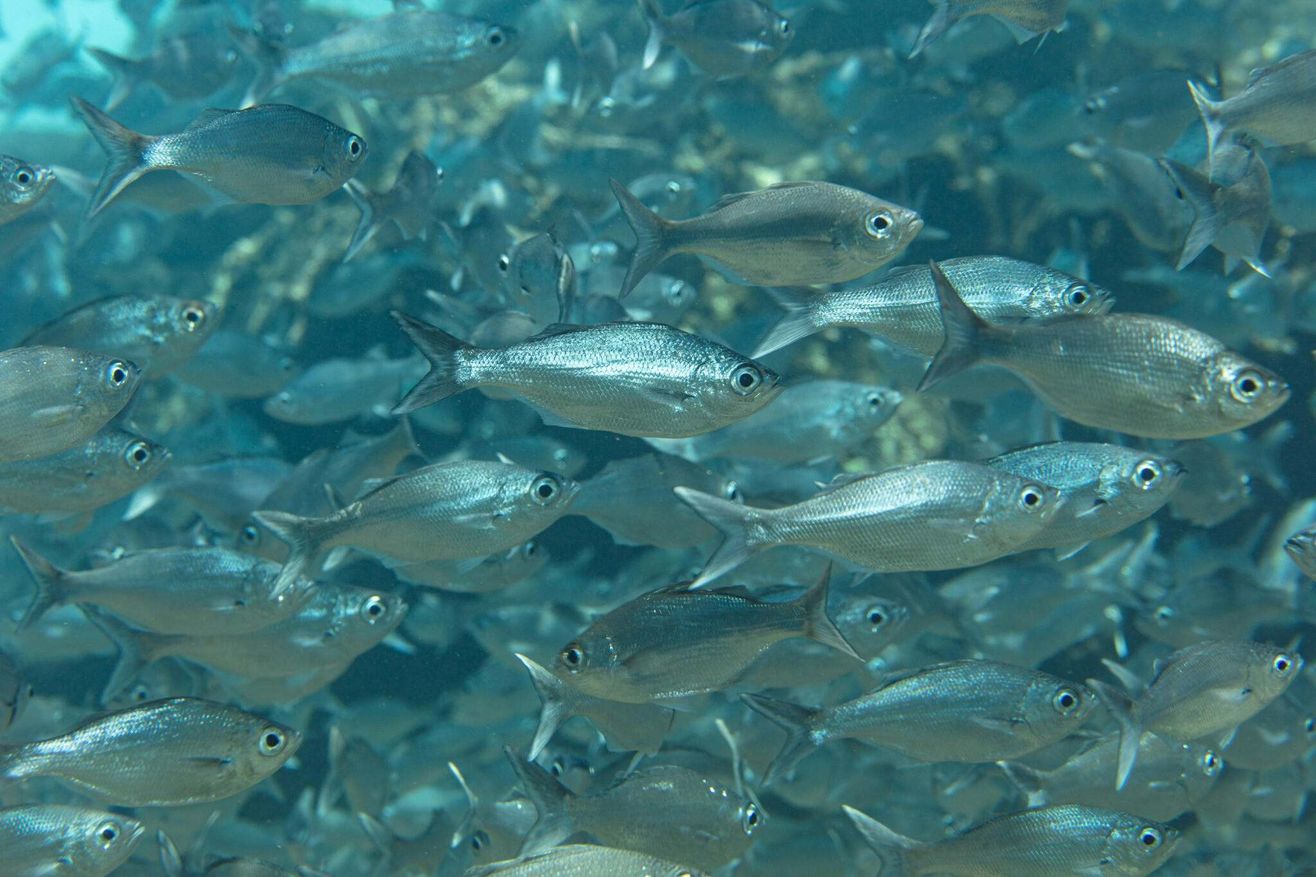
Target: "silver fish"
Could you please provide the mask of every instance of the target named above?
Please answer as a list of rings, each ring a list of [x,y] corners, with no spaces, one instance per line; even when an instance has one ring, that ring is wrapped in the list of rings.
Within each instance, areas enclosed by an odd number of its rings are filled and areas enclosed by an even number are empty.
[[[480,559],[454,560],[440,560],[392,566],[393,573],[405,582],[450,592],[471,594],[490,593],[505,589],[525,580],[541,571],[549,561],[549,552],[535,541],[531,540],[505,551]]]
[[[56,177],[54,171],[47,167],[32,164],[11,156],[0,154],[0,225],[7,224],[35,207],[43,198]]]
[[[1228,131],[1244,131],[1266,139],[1276,145],[1294,145],[1316,138],[1316,111],[1313,100],[1316,96],[1316,49],[1293,54],[1271,65],[1253,70],[1243,91],[1226,100],[1213,100],[1201,84],[1191,81],[1187,83],[1206,129],[1209,160],[1215,177],[1215,151]]]
[[[390,400],[423,373],[423,364],[415,356],[396,359],[389,359],[368,355],[360,359],[334,358],[320,361],[282,386],[280,391],[266,400],[262,407],[266,414],[283,422],[306,426],[322,425],[350,420],[386,410]]]
[[[1057,489],[974,463],[954,461],[929,461],[844,480],[801,502],[775,509],[749,507],[680,487],[674,492],[724,534],[724,539],[693,584],[696,588],[733,569],[754,553],[781,545],[798,545],[826,552],[877,572],[928,571],[974,566],[1013,552],[1036,536],[1054,515],[1061,501]]]
[[[168,449],[131,432],[107,426],[80,446],[44,457],[0,463],[0,508],[22,513],[82,516],[137,490],[157,476],[170,463],[171,455]]]
[[[1262,275],[1269,277],[1270,273],[1261,260],[1260,251],[1270,221],[1272,192],[1269,171],[1257,151],[1245,144],[1217,145],[1211,177],[1166,157],[1159,161],[1194,212],[1195,218],[1186,236],[1176,269],[1181,270],[1193,261],[1209,245],[1232,259],[1240,259]]]
[[[141,373],[135,364],[118,358],[58,347],[22,347],[0,352],[0,370],[8,377],[0,386],[0,460],[26,460],[45,456],[83,444],[129,403],[141,379]]]
[[[791,21],[759,0],[690,0],[671,16],[666,15],[659,0],[641,0],[640,7],[648,22],[649,34],[643,57],[643,66],[648,69],[655,63],[664,42],[676,46],[686,58],[706,73],[719,78],[741,76],[767,67],[785,51],[795,36]]]
[[[924,224],[916,212],[854,189],[830,183],[811,181],[781,183],[766,189],[724,196],[706,215],[684,220],[667,220],[647,208],[620,183],[612,179],[611,187],[638,241],[620,294],[624,298],[642,278],[671,256],[684,252],[704,256],[739,284],[768,286],[819,285],[853,280],[896,258],[917,236]]]
[[[569,252],[551,233],[542,233],[518,242],[509,252],[500,257],[498,265],[504,276],[504,287],[513,306],[528,312],[534,321],[540,325],[568,322],[573,311],[577,286],[577,277],[575,265]]]
[[[1074,142],[1067,147],[1068,153],[1086,161],[1109,195],[1112,209],[1117,210],[1137,240],[1150,249],[1167,253],[1181,250],[1192,222],[1192,210],[1182,197],[1176,194],[1176,186],[1155,158],[1134,150],[1100,143]]]
[[[363,247],[381,231],[392,229],[405,241],[427,239],[429,229],[436,219],[438,190],[445,173],[423,154],[412,149],[405,159],[391,188],[386,192],[372,192],[355,180],[348,180],[345,190],[361,212],[360,220],[343,258],[344,262],[351,260]]]
[[[88,217],[94,217],[131,183],[146,174],[168,169],[201,177],[210,186],[237,202],[263,204],[306,204],[321,199],[342,186],[362,166],[368,150],[365,139],[307,111],[284,104],[261,105],[242,110],[208,109],[182,132],[153,136],[130,130],[84,100],[75,97],[73,104],[110,159],[88,207]]]
[[[293,729],[230,706],[192,698],[175,698],[153,702],[93,719],[65,734],[51,739],[0,748],[0,776],[12,781],[37,776],[55,777],[95,797],[122,806],[174,806],[221,800],[250,788],[280,769],[299,747],[302,735]]]
[[[242,399],[261,398],[274,394],[298,376],[300,371],[295,361],[280,347],[256,336],[221,328],[213,333],[191,359],[180,368],[176,376],[186,383],[226,398]]]
[[[707,877],[704,873],[645,853],[590,844],[568,844],[525,858],[516,858],[469,868],[462,877]]]
[[[1064,28],[1069,0],[932,0],[936,7],[933,15],[923,27],[910,54],[911,58],[916,57],[930,44],[961,20],[980,15],[990,15],[1005,24],[1020,43],[1052,31],[1060,32]]]
[[[136,820],[122,815],[84,807],[56,804],[39,804],[0,808],[0,847],[4,852],[6,877],[105,877],[130,858],[145,832],[145,826]]]
[[[1316,580],[1316,525],[1299,531],[1288,537],[1284,543],[1284,550],[1303,573],[1310,579]]]
[[[1201,438],[1243,428],[1271,414],[1289,398],[1289,387],[1280,377],[1232,351],[1212,337],[1168,318],[1134,314],[1111,314],[1068,319],[1041,326],[991,326],[969,308],[941,269],[933,262],[945,331],[945,342],[923,378],[921,391],[980,362],[1000,365],[1020,376],[1062,416],[1086,425],[1149,438]]]
[[[754,413],[775,398],[779,390],[777,373],[723,346],[665,325],[649,323],[619,323],[552,329],[523,342],[499,349],[476,348],[420,321],[394,311],[394,318],[430,362],[431,370],[396,406],[393,413],[406,413],[474,387],[506,387],[566,425],[643,437],[680,438],[711,431]]]
[[[26,681],[22,670],[9,655],[0,651],[0,733],[4,732],[18,720],[34,692],[32,686]]]
[[[761,356],[831,327],[853,327],[881,337],[900,346],[930,357],[936,353],[943,339],[935,282],[929,270],[913,266],[894,269],[878,283],[863,287],[825,291],[817,295],[796,299],[778,291],[777,296],[788,312],[757,346],[754,356]],[[1107,290],[1090,282],[1045,266],[997,256],[975,256],[947,260],[940,264],[974,312],[990,323],[1045,322],[1065,316],[1106,313],[1115,300]]]
[[[158,41],[150,55],[142,58],[127,58],[99,48],[88,47],[86,51],[114,76],[114,83],[106,103],[105,111],[112,111],[142,84],[149,84],[167,97],[179,101],[193,100],[208,97],[229,83],[241,67],[241,55],[220,29],[203,29],[195,32],[174,35]]]

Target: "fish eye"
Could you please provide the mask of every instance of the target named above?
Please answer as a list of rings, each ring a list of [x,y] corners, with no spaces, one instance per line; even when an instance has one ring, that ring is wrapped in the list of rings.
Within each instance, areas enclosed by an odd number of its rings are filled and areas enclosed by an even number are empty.
[[[665,296],[670,302],[678,304],[686,298],[687,284],[681,280],[674,280],[665,288]]]
[[[865,228],[867,233],[874,238],[883,239],[889,237],[894,223],[892,215],[886,211],[881,211],[871,215],[867,219]]]
[[[97,829],[95,834],[97,839],[104,848],[109,849],[119,838],[122,833],[122,829],[118,823],[113,821],[105,821]]]
[[[743,498],[737,482],[728,480],[722,492],[725,499],[734,502],[743,502]]]
[[[387,608],[384,599],[378,595],[372,595],[363,602],[360,612],[362,618],[368,623],[372,624],[380,619],[386,614]]]
[[[506,253],[499,256],[497,265],[499,270],[505,274],[510,269],[510,258]]]
[[[1237,401],[1246,403],[1255,400],[1260,394],[1265,385],[1265,379],[1256,371],[1252,369],[1245,369],[1236,376],[1230,386],[1230,393]]]
[[[1158,607],[1155,614],[1158,621],[1164,623],[1169,622],[1175,616],[1175,612],[1171,607],[1162,605],[1163,606]]]
[[[28,189],[35,182],[36,176],[32,169],[26,166],[21,166],[13,173],[12,178],[13,182],[21,189]]]
[[[471,835],[470,842],[472,849],[477,852],[481,851],[484,847],[488,846],[491,841],[489,836],[483,829],[475,832]]]
[[[552,762],[550,766],[549,771],[553,776],[559,778],[565,773],[566,767],[565,762],[561,757],[557,757]]]
[[[522,551],[524,556],[528,559],[536,557],[538,553],[538,545],[533,541],[529,541],[524,544]]]
[[[868,623],[873,627],[875,631],[886,623],[889,616],[883,606],[875,605],[868,608],[865,612],[865,617]]]
[[[778,30],[783,35],[789,34],[791,30],[791,25],[788,19],[783,18],[778,21]]]
[[[1284,654],[1279,654],[1272,660],[1272,667],[1275,672],[1282,676],[1288,674],[1292,668],[1293,662],[1291,658]]]
[[[531,496],[539,504],[546,505],[552,501],[561,490],[561,486],[557,479],[549,475],[541,475],[531,485]]]
[[[880,410],[885,405],[885,398],[879,393],[870,393],[866,398],[866,403],[869,408],[874,411]]]
[[[485,42],[492,48],[496,49],[501,47],[507,42],[507,37],[505,33],[501,28],[495,26],[489,28],[485,34]]]
[[[249,545],[255,545],[259,543],[260,539],[260,531],[253,525],[248,524],[240,530],[239,537],[242,542]]]
[[[666,188],[669,193],[674,196],[679,194],[682,190],[682,185],[680,181],[674,179],[668,181],[666,184]]]
[[[1084,307],[1090,301],[1091,295],[1089,288],[1085,284],[1079,283],[1075,283],[1068,288],[1065,294],[1065,302],[1074,309],[1078,310]]]
[[[1203,772],[1207,777],[1214,777],[1219,773],[1223,765],[1221,759],[1211,750],[1207,750],[1203,755],[1201,761]]]
[[[1034,485],[1027,485],[1020,491],[1018,502],[1020,508],[1026,510],[1033,510],[1038,509],[1045,505],[1045,495],[1040,487]]]
[[[202,307],[195,305],[190,305],[184,309],[182,316],[185,324],[186,331],[194,331],[203,326],[206,320],[206,315],[205,311]]]
[[[1309,734],[1316,733],[1316,717],[1308,717],[1304,723],[1304,731]]]
[[[276,755],[283,751],[286,746],[287,740],[286,736],[281,729],[271,726],[263,730],[260,735],[259,750],[263,755],[272,756]]]
[[[576,672],[584,666],[586,656],[581,646],[576,643],[571,643],[562,650],[559,656],[561,663],[571,672]]]
[[[1061,715],[1066,716],[1070,715],[1080,706],[1082,701],[1080,695],[1071,688],[1066,687],[1058,690],[1053,697],[1053,706]]]
[[[363,154],[365,150],[365,144],[363,140],[356,135],[352,135],[348,138],[346,150],[349,156],[352,160],[359,159]]]
[[[750,835],[758,828],[762,821],[762,818],[756,805],[752,802],[749,802],[742,807],[741,814],[741,822],[746,835]]]
[[[732,373],[731,377],[732,389],[741,396],[748,396],[755,392],[763,382],[762,372],[754,365],[750,363],[744,363],[736,368]]]
[[[1162,834],[1158,829],[1149,826],[1141,829],[1138,836],[1141,844],[1147,849],[1153,849],[1159,847],[1163,841]]]
[[[1144,489],[1152,487],[1160,478],[1162,474],[1162,470],[1159,464],[1153,460],[1148,459],[1140,462],[1135,468],[1135,483],[1140,487]]]
[[[132,469],[137,470],[149,463],[153,456],[150,445],[144,441],[136,440],[129,444],[124,453],[124,460]]]
[[[123,387],[129,380],[131,376],[130,366],[126,363],[122,361],[116,360],[107,365],[104,373],[106,381],[112,388],[117,389]]]

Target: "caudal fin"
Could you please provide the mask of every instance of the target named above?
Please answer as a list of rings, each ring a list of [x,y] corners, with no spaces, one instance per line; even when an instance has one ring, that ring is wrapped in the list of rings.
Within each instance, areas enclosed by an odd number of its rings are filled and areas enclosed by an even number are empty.
[[[571,835],[574,829],[567,806],[567,802],[572,793],[555,778],[536,763],[524,760],[509,747],[505,747],[504,751],[527,796],[535,806],[538,814],[537,820],[524,838],[519,855],[525,857],[544,851],[556,845]]]
[[[818,321],[818,303],[822,298],[814,294],[807,299],[794,295],[784,289],[770,289],[769,292],[786,311],[785,315],[775,324],[753,352],[751,357],[758,358],[792,344],[817,332],[825,326]]]
[[[1019,763],[1002,761],[996,761],[997,765],[1016,788],[1027,797],[1027,807],[1030,809],[1047,805],[1049,798],[1044,788],[1045,784],[1041,773],[1035,769]]]
[[[541,700],[541,710],[538,725],[527,757],[531,761],[535,761],[561,724],[572,716],[567,704],[566,683],[532,659],[518,652],[514,656],[524,665],[529,673],[533,685]]]
[[[145,160],[145,153],[155,138],[135,132],[119,123],[102,111],[79,97],[73,97],[72,102],[96,140],[109,156],[109,162],[98,183],[89,205],[87,215],[89,219],[96,215],[126,187],[153,169]]]
[[[1194,211],[1194,219],[1185,239],[1175,270],[1181,270],[1196,259],[1201,252],[1216,240],[1221,226],[1221,219],[1214,202],[1215,193],[1220,188],[1205,175],[1192,168],[1171,159],[1163,158],[1158,162],[1171,178],[1184,199]]]
[[[325,519],[305,517],[278,511],[256,511],[252,516],[260,524],[289,546],[289,554],[274,584],[271,596],[277,596],[288,592],[304,574],[314,574],[313,564],[321,554]]]
[[[979,348],[983,336],[992,331],[992,327],[967,306],[938,263],[931,261],[930,266],[938,298],[944,333],[943,345],[930,364],[918,388],[918,392],[924,392],[944,380],[969,368],[980,360]]]
[[[361,214],[358,224],[343,259],[343,263],[352,260],[367,243],[375,236],[383,224],[372,201],[371,195],[364,185],[355,180],[349,180],[343,185],[345,190]]]
[[[1088,679],[1088,683],[1097,693],[1103,703],[1120,726],[1120,736],[1115,787],[1117,791],[1124,787],[1134,767],[1140,747],[1142,729],[1135,716],[1130,699],[1126,695],[1110,685],[1100,680]]]
[[[667,230],[671,224],[649,209],[617,180],[611,179],[610,184],[625,217],[636,237],[636,246],[618,297],[623,298],[631,292],[638,282],[668,257]]]
[[[466,388],[458,376],[464,354],[474,348],[435,326],[395,310],[391,314],[402,330],[417,347],[429,362],[430,370],[404,397],[392,410],[393,415],[404,414],[438,402]]]
[[[36,592],[24,615],[18,624],[17,630],[21,631],[26,629],[52,607],[66,601],[68,588],[67,572],[59,568],[15,537],[11,535],[10,540],[29,572],[36,586]]]
[[[1220,109],[1222,102],[1211,99],[1204,86],[1199,83],[1189,80],[1187,84],[1202,121],[1207,137],[1208,166],[1214,171],[1215,166],[1214,161],[1215,152],[1226,131],[1221,115]]]
[[[87,618],[96,626],[119,648],[118,662],[102,693],[102,703],[108,703],[126,690],[131,682],[148,666],[163,655],[168,643],[176,639],[133,628],[115,616],[96,607],[84,605],[82,609]]]
[[[821,711],[756,694],[746,693],[741,695],[743,702],[752,709],[784,730],[788,736],[781,749],[770,765],[764,777],[765,784],[789,772],[805,756],[822,743],[824,738],[815,728]]]
[[[660,54],[665,37],[664,27],[667,22],[661,6],[657,0],[637,0],[648,25],[648,34],[644,50],[642,65],[644,70],[652,67]]]
[[[818,583],[799,598],[799,605],[803,611],[805,620],[804,635],[816,641],[842,652],[858,661],[864,661],[848,642],[827,614],[827,601],[832,565],[829,561]]]
[[[750,525],[761,514],[759,510],[682,486],[674,487],[675,494],[699,515],[724,535],[723,541],[707,562],[702,572],[690,585],[691,589],[700,587],[714,580],[742,563],[753,553],[766,547],[751,538]]]
[[[106,102],[105,111],[113,111],[130,94],[142,79],[142,62],[122,57],[111,52],[97,48],[88,47],[86,51],[114,76],[114,83]]]
[[[936,0],[935,10],[932,15],[922,28],[909,55],[910,59],[917,57],[930,44],[946,32],[955,21],[949,0]]]
[[[880,872],[881,877],[907,877],[910,873],[908,853],[925,845],[896,832],[861,811],[844,804],[843,809],[864,840],[877,854],[882,863]]]

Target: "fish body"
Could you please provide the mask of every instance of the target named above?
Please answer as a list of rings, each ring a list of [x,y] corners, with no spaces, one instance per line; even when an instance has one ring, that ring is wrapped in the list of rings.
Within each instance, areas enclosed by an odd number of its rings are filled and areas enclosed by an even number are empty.
[[[186,383],[226,398],[242,399],[261,398],[277,393],[300,373],[297,365],[285,351],[259,337],[231,330],[219,329],[212,334],[191,359],[180,368],[177,376]]]
[[[1174,180],[1169,177],[1157,159],[1141,152],[1100,142],[1075,142],[1066,147],[1069,153],[1088,162],[1110,197],[1111,207],[1117,210],[1137,240],[1150,249],[1167,253],[1181,250],[1192,222],[1192,209],[1177,192]]]
[[[1059,492],[1054,488],[978,464],[955,461],[927,461],[845,481],[799,503],[774,509],[747,507],[678,487],[676,493],[724,534],[724,540],[695,582],[698,587],[738,565],[751,554],[783,544],[814,548],[878,572],[932,571],[977,565],[1015,551],[1038,534],[1059,507]]]
[[[1228,131],[1244,131],[1266,139],[1276,145],[1295,145],[1316,137],[1316,50],[1306,50],[1289,56],[1271,65],[1253,70],[1243,91],[1226,100],[1213,100],[1202,85],[1191,80],[1187,84],[1207,132],[1208,152],[1214,178],[1215,174],[1215,151]]]
[[[98,717],[59,737],[0,749],[0,775],[11,781],[36,776],[56,777],[98,798],[120,806],[173,806],[221,800],[252,787],[279,769],[296,752],[302,735],[293,729],[230,706],[192,698],[176,698],[158,701]]]
[[[363,358],[330,358],[317,363],[284,384],[280,390],[265,401],[262,407],[266,414],[280,421],[305,426],[315,426],[340,422],[379,412],[400,390],[413,382],[422,371],[422,364],[414,357],[389,359],[367,356]]]
[[[0,509],[27,514],[84,515],[142,488],[160,473],[170,463],[171,455],[168,449],[136,434],[108,425],[79,446],[44,457],[0,463]]]
[[[1025,380],[1059,415],[1082,424],[1149,438],[1201,438],[1243,428],[1269,415],[1289,398],[1289,387],[1280,377],[1227,348],[1218,340],[1176,321],[1156,316],[1123,313],[1065,319],[1042,326],[991,326],[970,310],[945,274],[934,266],[947,338],[920,385],[922,391],[978,362],[1001,365]]]
[[[706,877],[703,873],[645,853],[590,844],[568,844],[525,858],[516,858],[469,868],[462,877]]]
[[[145,832],[145,826],[136,820],[122,815],[85,807],[56,804],[38,804],[0,808],[0,848],[4,853],[6,877],[105,877],[129,859]]]
[[[119,356],[138,365],[148,377],[155,378],[173,371],[189,359],[209,338],[219,323],[219,308],[209,302],[168,297],[115,296],[94,301],[69,312],[29,334],[23,341],[24,346],[44,345],[71,348]]]
[[[850,281],[896,258],[922,230],[923,221],[916,212],[857,190],[826,182],[806,181],[782,183],[765,189],[724,196],[706,215],[684,220],[667,220],[647,208],[615,179],[611,187],[638,241],[620,294],[624,298],[642,278],[673,254],[686,253],[704,256],[735,282],[747,285],[776,286],[807,286]]]
[[[776,373],[726,347],[663,324],[622,322],[551,330],[506,348],[480,348],[464,344],[440,329],[395,312],[399,324],[430,362],[431,370],[393,411],[404,414],[466,389],[478,387],[505,387],[567,425],[642,437],[682,438],[711,431],[754,413],[775,398],[780,389]]]
[[[1069,0],[933,0],[936,7],[933,15],[921,30],[910,57],[918,56],[927,45],[938,38],[959,21],[976,16],[989,15],[1005,23],[1020,43],[1052,31],[1058,32],[1064,28]]]
[[[235,202],[280,205],[307,204],[321,199],[344,185],[362,166],[368,150],[365,139],[317,115],[289,105],[260,105],[241,110],[208,109],[182,132],[155,136],[139,134],[125,127],[84,100],[75,97],[74,105],[110,159],[87,210],[89,219],[103,210],[125,187],[146,174],[166,169],[194,175]]]
[[[33,164],[8,155],[0,154],[0,225],[7,224],[30,210],[40,202],[55,179],[55,172],[50,168]]]
[[[127,58],[99,48],[89,47],[86,51],[114,76],[115,81],[106,103],[106,111],[112,111],[141,84],[149,84],[167,97],[177,101],[201,99],[213,94],[230,82],[241,67],[241,56],[235,47],[224,37],[211,30],[202,30],[191,33],[178,34],[159,41],[150,55],[142,58]]]
[[[690,0],[671,16],[666,15],[659,0],[641,0],[640,7],[648,22],[649,34],[642,63],[646,69],[656,61],[664,42],[675,45],[689,61],[711,76],[723,78],[745,75],[767,67],[786,50],[795,35],[791,22],[769,6],[755,0]]]
[[[828,328],[852,326],[926,356],[934,356],[944,340],[938,311],[936,287],[929,269],[913,266],[896,269],[872,286],[824,291],[818,295],[796,299],[781,298],[788,312],[758,346],[754,355],[761,356]],[[1049,267],[999,256],[974,256],[947,260],[940,264],[972,310],[989,323],[1043,323],[1066,316],[1107,313],[1114,303],[1110,293],[1097,285]]]

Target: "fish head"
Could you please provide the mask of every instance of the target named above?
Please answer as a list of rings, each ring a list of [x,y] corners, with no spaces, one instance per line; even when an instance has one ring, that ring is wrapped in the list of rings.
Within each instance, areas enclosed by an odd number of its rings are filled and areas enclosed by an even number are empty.
[[[145,826],[140,822],[125,815],[78,808],[69,808],[70,816],[66,849],[70,850],[70,858],[77,873],[107,873],[129,858],[145,833]]]
[[[845,227],[841,239],[845,247],[860,255],[863,261],[876,267],[889,261],[904,251],[923,229],[924,223],[918,212],[861,192],[861,197],[855,199],[854,207],[842,217]]]
[[[1104,288],[1089,281],[1056,270],[1047,270],[1031,290],[1026,307],[1032,317],[1039,320],[1050,319],[1061,316],[1079,316],[1104,314],[1110,311],[1115,301],[1114,295]]]
[[[1247,652],[1248,680],[1254,694],[1263,704],[1268,703],[1281,695],[1301,673],[1304,665],[1303,658],[1294,650],[1261,643],[1249,643]]]
[[[880,386],[860,387],[851,401],[853,420],[860,422],[871,428],[881,425],[891,418],[904,398],[900,392],[892,388]]]
[[[1003,474],[988,491],[981,514],[973,523],[975,528],[986,526],[999,531],[1007,542],[1022,544],[1038,533],[1057,513],[1064,503],[1061,491],[1041,482]]]
[[[1214,785],[1225,766],[1225,759],[1214,750],[1198,744],[1182,744],[1182,755],[1181,782],[1189,802],[1199,801]]]
[[[530,515],[554,520],[568,511],[571,507],[580,491],[580,484],[574,480],[553,472],[543,471],[535,473],[527,471],[528,478],[517,477],[511,487],[513,494],[512,501]]]
[[[780,375],[760,363],[729,350],[722,350],[700,365],[692,384],[703,389],[703,404],[710,409],[725,411],[729,416],[728,422],[745,417],[762,408],[779,395],[782,389]]]
[[[1111,461],[1102,467],[1099,473],[1093,510],[1109,515],[1112,511],[1118,514],[1128,513],[1140,518],[1164,504],[1182,481],[1185,467],[1176,460],[1151,454],[1128,454]]]
[[[79,352],[81,374],[77,395],[93,406],[120,409],[132,397],[142,380],[143,372],[133,361],[119,358]]]
[[[17,207],[25,207],[33,205],[42,199],[56,177],[55,172],[50,168],[0,156],[0,197],[4,202]]]
[[[111,449],[119,467],[126,479],[134,483],[141,484],[151,480],[171,461],[171,452],[166,448],[148,439],[128,433],[116,437],[115,446]]]
[[[1102,861],[1107,864],[1099,873],[1110,875],[1144,875],[1153,871],[1169,858],[1179,839],[1180,832],[1168,825],[1151,820],[1141,819],[1135,815],[1112,812],[1112,821],[1103,850]]]
[[[1239,428],[1252,424],[1270,415],[1287,401],[1291,393],[1289,385],[1278,375],[1231,351],[1224,351],[1216,356],[1210,375],[1210,398],[1214,400],[1221,414]]]
[[[914,611],[911,605],[894,595],[879,595],[856,593],[846,596],[834,614],[836,624],[845,638],[863,658],[869,661],[899,638],[901,630],[909,623]]]
[[[1053,738],[1073,733],[1086,722],[1098,700],[1096,694],[1086,685],[1038,672],[1028,685],[1023,706],[1023,714],[1026,722],[1040,737]]]
[[[453,17],[448,26],[457,32],[453,35],[457,58],[468,73],[476,81],[498,70],[518,51],[522,41],[520,33],[512,26],[470,18]]]
[[[167,325],[174,335],[185,336],[195,339],[193,347],[199,347],[219,325],[220,307],[213,303],[201,300],[189,300],[172,301],[167,309]]]
[[[613,636],[596,623],[560,649],[556,658],[556,669],[580,690],[598,697],[607,698],[628,687],[624,678],[626,671],[619,644]]]
[[[1310,578],[1316,578],[1316,527],[1309,527],[1294,534],[1285,540],[1284,549],[1300,570]]]
[[[367,142],[363,136],[346,130],[332,124],[326,124],[320,159],[319,170],[339,184],[343,184],[356,175],[364,163],[369,151]]]
[[[341,595],[335,610],[336,614],[335,627],[337,634],[357,645],[382,641],[400,625],[409,607],[397,594],[382,593],[364,588],[347,588]]]
[[[230,725],[234,738],[235,750],[242,755],[231,762],[232,768],[241,770],[254,780],[263,779],[278,771],[298,750],[303,740],[303,735],[296,729],[254,714],[242,713],[241,718]]]

